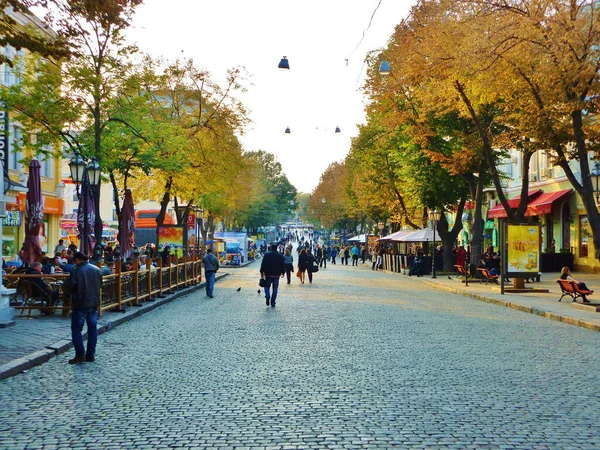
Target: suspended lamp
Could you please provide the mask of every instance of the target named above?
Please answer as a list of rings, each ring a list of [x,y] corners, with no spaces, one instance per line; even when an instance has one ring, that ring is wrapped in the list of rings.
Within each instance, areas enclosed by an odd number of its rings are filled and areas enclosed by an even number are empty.
[[[391,68],[389,63],[385,60],[384,60],[380,63],[379,72],[380,74],[385,76],[391,73]]]
[[[290,128],[288,126],[285,130],[286,135],[287,134],[290,134],[291,132]]]
[[[340,133],[341,131],[339,127],[337,126],[336,125],[335,132],[336,133]]]
[[[290,68],[288,60],[286,56],[283,56],[279,63],[278,68],[283,69],[289,70]]]

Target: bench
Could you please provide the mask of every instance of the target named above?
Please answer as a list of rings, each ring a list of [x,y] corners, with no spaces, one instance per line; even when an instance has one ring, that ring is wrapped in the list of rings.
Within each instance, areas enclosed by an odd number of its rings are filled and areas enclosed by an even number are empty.
[[[588,290],[584,290],[579,288],[576,281],[570,280],[558,279],[557,282],[561,287],[562,295],[558,301],[560,302],[564,296],[568,295],[572,298],[572,302],[576,302],[577,298],[582,298],[585,296],[591,295],[594,291]]]
[[[498,284],[499,275],[490,274],[492,273],[486,268],[477,268],[478,272],[479,272],[481,277],[480,282],[481,284],[484,280],[486,285],[487,284],[491,282]]]
[[[466,274],[465,269],[463,266],[459,265],[454,265],[454,267],[458,275],[456,276],[458,277],[462,277],[464,278]]]

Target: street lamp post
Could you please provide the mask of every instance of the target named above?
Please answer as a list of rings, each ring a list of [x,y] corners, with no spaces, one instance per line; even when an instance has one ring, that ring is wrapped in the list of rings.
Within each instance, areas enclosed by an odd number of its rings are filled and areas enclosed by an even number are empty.
[[[201,229],[203,217],[204,210],[201,208],[197,207],[195,210],[196,226],[197,231],[196,248],[196,253],[198,258],[202,257],[202,254],[204,250],[203,248],[201,253],[200,248],[200,241]]]
[[[596,205],[600,205],[600,190],[599,186],[600,170],[600,162],[594,162],[594,167],[592,171],[592,176],[596,177],[595,178],[595,190],[594,190]]]
[[[433,234],[433,246],[431,254],[432,256],[432,278],[436,278],[435,265],[435,246],[436,242],[435,238],[436,228],[436,222],[439,221],[441,215],[440,212],[435,209],[433,210],[429,210],[429,218],[432,222]]]
[[[383,222],[378,222],[377,227],[378,225],[380,242],[379,247],[379,253],[377,254],[381,254],[382,244],[383,246],[381,239],[383,236],[383,232],[385,228],[385,223]],[[382,259],[380,263],[382,265],[381,268],[385,267],[384,266],[383,256]]]
[[[83,238],[80,244],[80,249],[85,255],[89,255],[89,247],[88,236],[90,233],[88,216],[90,213],[88,210],[88,197],[93,194],[93,188],[100,184],[101,168],[95,157],[90,158],[90,160],[87,164],[83,157],[76,151],[74,156],[69,163],[72,181],[76,184],[76,190],[78,199],[83,198],[83,210],[84,215],[83,226]],[[82,185],[81,194],[79,188],[80,183]],[[101,237],[95,236],[98,241]]]

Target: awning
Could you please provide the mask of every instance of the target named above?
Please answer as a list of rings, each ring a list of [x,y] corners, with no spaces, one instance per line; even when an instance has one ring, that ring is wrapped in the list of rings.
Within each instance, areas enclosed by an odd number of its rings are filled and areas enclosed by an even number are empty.
[[[381,239],[377,239],[377,241],[398,241],[401,237],[405,236],[414,232],[416,230],[402,230],[396,232],[380,238]]]
[[[425,242],[432,241],[434,237],[433,230],[428,228],[429,229],[423,229],[414,231],[407,235],[396,239],[397,241],[402,242]],[[442,241],[438,234],[436,229],[435,234],[435,241]]]
[[[503,218],[507,218],[508,216],[502,204],[499,204],[494,207],[488,211],[487,217],[488,219]],[[508,200],[509,208],[518,208],[520,201],[520,195]],[[535,197],[542,193],[542,189],[536,189],[528,192],[528,196],[529,202]]]
[[[560,191],[545,193],[537,197],[528,205],[527,210],[525,216],[534,216],[543,215],[551,213],[552,209],[552,204],[557,201],[563,198],[572,193],[573,189],[567,189]]]
[[[348,239],[346,240],[349,242],[353,241],[352,242],[356,241],[359,242],[364,243],[366,239],[366,235],[364,234],[360,234],[362,235],[355,236]]]
[[[572,193],[573,189],[566,189],[566,190],[544,193],[541,190],[529,192],[529,202],[525,214],[526,217],[536,216],[548,214],[552,212],[552,204],[557,201]],[[488,219],[499,218],[506,218],[507,215],[502,205],[500,204],[488,211]],[[517,208],[520,201],[520,196],[508,200],[509,206],[512,208]]]

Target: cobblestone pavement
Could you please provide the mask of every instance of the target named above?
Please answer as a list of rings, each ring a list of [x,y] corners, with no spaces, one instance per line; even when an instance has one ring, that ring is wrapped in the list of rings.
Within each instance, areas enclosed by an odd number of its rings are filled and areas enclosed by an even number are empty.
[[[351,266],[331,266],[315,275],[315,284],[282,284],[276,308],[265,307],[264,297],[257,294],[258,264],[251,264],[216,284],[215,299],[207,299],[200,290],[99,336],[97,362],[69,367],[70,351],[24,373],[0,382],[0,449],[40,448],[77,449],[271,448],[360,449],[364,448],[519,449],[588,449],[600,447],[600,370],[598,333],[434,289],[418,280]]]

